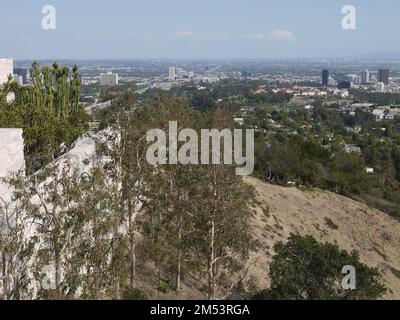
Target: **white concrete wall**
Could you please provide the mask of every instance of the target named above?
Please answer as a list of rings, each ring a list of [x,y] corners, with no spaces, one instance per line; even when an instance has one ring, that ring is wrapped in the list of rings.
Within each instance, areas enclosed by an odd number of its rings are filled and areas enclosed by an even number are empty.
[[[6,178],[13,172],[17,172],[25,169],[24,152],[24,141],[22,136],[23,132],[22,129],[0,129],[0,178]],[[0,181],[0,197],[4,200],[8,201],[10,196],[10,191],[8,186]]]
[[[13,60],[11,59],[0,59],[0,86],[7,82],[8,78],[9,75],[13,75]]]

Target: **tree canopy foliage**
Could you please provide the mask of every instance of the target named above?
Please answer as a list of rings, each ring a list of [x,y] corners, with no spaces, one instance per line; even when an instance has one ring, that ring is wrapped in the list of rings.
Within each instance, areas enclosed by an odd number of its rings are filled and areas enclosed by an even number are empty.
[[[253,247],[253,242],[249,227],[251,212],[249,204],[253,196],[253,189],[237,176],[233,165],[168,165],[152,166],[146,162],[147,141],[146,134],[149,129],[158,128],[167,130],[170,121],[178,119],[179,128],[228,128],[233,126],[232,115],[224,110],[217,110],[207,113],[200,113],[188,108],[182,99],[162,99],[139,110],[129,103],[127,94],[114,104],[115,119],[103,133],[97,144],[97,154],[87,161],[84,171],[67,163],[53,162],[35,175],[26,177],[18,176],[8,179],[14,190],[13,201],[6,207],[0,206],[0,216],[18,212],[10,208],[18,206],[27,214],[15,218],[18,226],[24,229],[25,221],[34,221],[34,236],[27,241],[18,239],[18,246],[2,246],[6,241],[0,243],[0,250],[6,257],[4,270],[15,271],[16,277],[27,281],[14,288],[6,273],[3,278],[9,288],[6,294],[10,298],[30,296],[29,284],[41,282],[44,267],[50,266],[55,273],[53,290],[39,290],[38,298],[131,299],[179,296],[185,279],[197,279],[193,285],[210,299],[227,297],[242,277],[247,259]],[[28,257],[18,269],[9,268],[9,257],[23,257],[25,252]],[[152,287],[142,285],[151,283]]]
[[[22,128],[25,145],[26,162],[29,173],[36,170],[56,157],[62,150],[62,145],[69,149],[78,137],[87,129],[87,125],[90,118],[85,112],[80,102],[80,83],[77,65],[73,67],[72,74],[69,68],[54,63],[51,68],[46,66],[41,68],[38,63],[34,62],[30,70],[32,86],[21,86],[10,80],[0,92],[0,128]],[[15,101],[8,102],[7,98],[11,94],[15,95]]]
[[[252,298],[257,299],[300,300],[355,300],[378,299],[386,292],[386,288],[381,282],[381,277],[378,269],[369,267],[360,262],[359,254],[355,251],[349,253],[340,249],[335,245],[327,243],[319,243],[313,237],[296,235],[292,234],[287,243],[278,242],[274,247],[276,253],[270,266],[270,273],[271,285],[269,289],[258,293]],[[351,266],[355,268],[355,279],[356,289],[343,289],[342,282],[345,275],[341,273],[344,266]]]

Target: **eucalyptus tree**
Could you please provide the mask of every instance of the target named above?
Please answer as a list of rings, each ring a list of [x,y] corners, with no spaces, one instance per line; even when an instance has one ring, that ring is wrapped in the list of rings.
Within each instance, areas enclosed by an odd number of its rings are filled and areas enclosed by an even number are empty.
[[[249,225],[251,214],[249,204],[253,196],[253,189],[244,182],[242,178],[236,175],[234,165],[207,165],[198,167],[197,179],[193,181],[196,189],[191,198],[191,212],[193,227],[192,244],[197,256],[201,258],[200,265],[207,276],[208,299],[213,300],[226,295],[235,284],[235,279],[242,279],[238,275],[253,248],[253,243]],[[216,109],[205,116],[208,127],[221,129],[233,127],[231,114],[224,110]]]
[[[214,165],[178,164],[160,165],[153,167],[153,174],[149,176],[145,212],[142,218],[142,230],[148,253],[153,259],[156,265],[159,281],[174,276],[175,289],[179,292],[182,276],[199,273],[201,278],[206,277],[209,299],[216,299],[218,295],[226,295],[232,286],[236,284],[231,275],[237,275],[243,266],[252,248],[252,240],[250,235],[249,222],[251,212],[248,205],[252,197],[252,189],[245,184],[242,179],[235,174],[235,167],[231,165]],[[219,110],[213,112],[201,114],[187,108],[185,101],[163,100],[157,102],[153,109],[153,127],[168,131],[169,121],[177,121],[179,129],[191,128],[198,133],[203,128],[224,129],[233,127],[232,114]],[[171,151],[174,146],[170,144],[167,149]]]
[[[22,188],[23,174],[20,172],[3,179],[3,183],[11,183],[20,188],[16,190],[10,199],[0,198],[0,293],[1,298],[7,300],[15,300],[24,299],[32,297],[32,285],[28,266],[33,254],[33,243],[26,235],[29,223],[24,210],[26,206],[26,189]]]

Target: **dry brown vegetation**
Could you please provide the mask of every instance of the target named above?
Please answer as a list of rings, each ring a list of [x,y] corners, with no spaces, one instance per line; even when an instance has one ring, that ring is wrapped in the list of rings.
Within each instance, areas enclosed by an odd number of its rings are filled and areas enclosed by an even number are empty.
[[[312,235],[319,241],[332,243],[347,251],[356,250],[360,253],[361,261],[372,267],[377,267],[382,270],[384,282],[389,289],[387,299],[400,299],[400,222],[380,211],[348,198],[332,193],[319,190],[309,191],[304,191],[294,188],[286,188],[265,183],[255,178],[247,178],[247,182],[255,187],[257,196],[255,208],[256,213],[252,225],[255,236],[259,244],[259,251],[251,258],[254,262],[250,269],[249,277],[254,279],[259,286],[267,287],[269,284],[266,275],[269,263],[273,254],[272,249],[275,242],[286,240],[291,233],[298,233],[302,235]]]

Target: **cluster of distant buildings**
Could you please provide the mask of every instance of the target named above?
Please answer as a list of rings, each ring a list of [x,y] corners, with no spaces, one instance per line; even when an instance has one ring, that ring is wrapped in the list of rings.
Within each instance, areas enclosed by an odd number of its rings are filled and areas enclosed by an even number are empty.
[[[400,117],[400,108],[396,107],[392,108],[391,106],[379,106],[372,111],[372,113],[374,116],[376,121],[388,120],[392,120],[397,117]]]
[[[347,79],[343,79],[337,82],[338,89],[348,89],[355,85],[375,85],[375,90],[378,92],[384,92],[387,85],[389,85],[390,72],[389,69],[379,69],[377,76],[372,74],[369,70],[365,69],[361,73],[360,75],[347,75]],[[329,70],[325,68],[322,72],[322,86],[325,87],[334,86],[335,82],[334,78],[329,75]]]
[[[179,81],[177,82],[193,81],[196,83],[217,83],[222,79],[226,78],[227,76],[226,74],[216,73],[211,73],[197,74],[196,75],[194,71],[187,71],[182,68],[176,67],[170,67],[168,71],[168,80],[171,82]]]
[[[190,79],[194,77],[194,72],[192,71],[188,72],[186,71],[182,68],[170,67],[169,70],[168,79],[171,81],[181,80]]]
[[[0,59],[0,86],[2,86],[6,83],[7,83],[9,76],[12,76],[14,81],[15,81],[21,85],[28,84],[30,80],[29,69],[25,68],[14,68],[14,66],[13,59]]]
[[[400,108],[397,106],[389,106],[391,105],[383,106],[378,106],[372,103],[354,103],[349,105],[340,107],[339,111],[348,113],[351,116],[355,116],[357,110],[361,110],[365,112],[369,113],[373,116],[375,121],[392,120],[396,118],[400,118]]]
[[[100,85],[103,86],[115,86],[119,84],[119,77],[117,73],[108,72],[106,73],[101,73],[100,76]]]
[[[10,75],[12,76],[14,81],[21,85],[25,85],[30,83],[30,72],[28,68],[14,68],[14,64],[13,59],[0,59],[0,86],[2,86],[7,82]],[[100,85],[105,86],[115,86],[119,84],[119,77],[117,73],[108,72],[106,73],[100,73]]]

